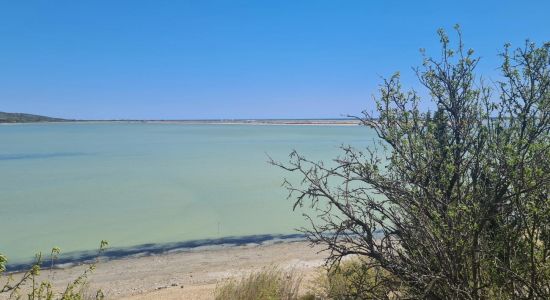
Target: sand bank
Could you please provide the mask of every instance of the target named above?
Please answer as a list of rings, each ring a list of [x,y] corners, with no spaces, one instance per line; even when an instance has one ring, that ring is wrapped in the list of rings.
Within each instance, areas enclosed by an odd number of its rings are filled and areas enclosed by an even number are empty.
[[[292,241],[273,244],[261,245],[234,246],[211,249],[197,249],[189,251],[120,259],[98,263],[96,271],[90,276],[90,290],[102,289],[108,299],[213,299],[216,286],[229,278],[244,275],[250,272],[274,265],[287,269],[292,269],[304,275],[306,279],[314,277],[323,264],[326,253],[318,253],[322,249],[318,247],[312,248],[304,241]],[[78,276],[84,270],[84,266],[77,266],[64,269],[57,269],[52,272],[45,270],[41,276],[50,279],[56,287],[63,287],[71,280]]]

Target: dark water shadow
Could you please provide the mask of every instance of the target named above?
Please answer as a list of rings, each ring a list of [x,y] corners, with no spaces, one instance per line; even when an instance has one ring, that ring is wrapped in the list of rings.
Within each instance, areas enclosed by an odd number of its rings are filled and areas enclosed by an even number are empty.
[[[215,239],[206,239],[167,243],[151,243],[133,246],[132,247],[108,248],[101,254],[100,261],[125,258],[136,256],[144,256],[157,255],[167,253],[189,251],[201,247],[240,246],[250,244],[256,244],[258,245],[270,243],[278,243],[288,241],[292,241],[305,240],[305,234],[265,234],[263,235],[237,236],[224,237]],[[92,262],[99,257],[97,251],[83,251],[79,252],[70,252],[61,255],[55,262],[58,268]],[[29,261],[24,263],[7,264],[6,272],[15,272],[27,270],[32,266],[33,262]],[[51,261],[44,261],[41,267],[50,267]],[[45,259],[49,259],[46,255]]]
[[[0,161],[22,160],[45,159],[51,158],[68,157],[83,156],[90,155],[89,153],[77,152],[53,152],[51,153],[31,153],[9,154],[0,154]]]

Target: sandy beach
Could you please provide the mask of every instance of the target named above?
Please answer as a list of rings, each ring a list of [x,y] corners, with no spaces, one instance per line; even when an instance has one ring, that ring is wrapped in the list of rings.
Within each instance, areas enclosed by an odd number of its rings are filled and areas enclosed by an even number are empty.
[[[203,248],[190,251],[121,259],[114,260],[98,263],[97,268],[89,278],[89,291],[100,289],[105,293],[107,299],[127,299],[131,300],[146,299],[213,299],[216,286],[230,278],[239,276],[271,266],[276,266],[282,269],[294,271],[304,276],[304,282],[303,286],[307,288],[307,282],[314,278],[323,265],[326,253],[319,253],[322,248],[309,246],[308,242],[299,241],[262,245],[233,246],[218,248]],[[83,272],[85,266],[77,266],[64,269],[44,270],[41,275],[41,279],[48,279],[53,282],[55,287],[63,287]]]

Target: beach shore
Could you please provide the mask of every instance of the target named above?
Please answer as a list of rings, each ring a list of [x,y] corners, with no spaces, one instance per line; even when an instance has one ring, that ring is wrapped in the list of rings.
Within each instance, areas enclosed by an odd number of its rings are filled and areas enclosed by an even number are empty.
[[[104,292],[107,299],[123,299],[134,300],[157,299],[213,299],[216,286],[231,278],[236,278],[273,265],[285,270],[292,270],[304,276],[304,287],[308,287],[306,283],[316,276],[323,266],[326,253],[320,252],[323,248],[317,247],[311,247],[306,241],[293,241],[273,244],[254,244],[243,246],[232,246],[216,248],[207,248],[155,255],[112,260],[98,263],[97,268],[89,278],[89,292],[100,289]],[[64,269],[44,270],[41,275],[41,279],[49,279],[55,287],[62,288],[84,271],[85,266],[77,266]]]

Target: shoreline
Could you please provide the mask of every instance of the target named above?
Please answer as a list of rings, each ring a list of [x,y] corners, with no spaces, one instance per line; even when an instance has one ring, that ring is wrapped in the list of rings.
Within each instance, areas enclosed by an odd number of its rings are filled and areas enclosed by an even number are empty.
[[[191,125],[260,125],[264,126],[268,125],[301,126],[357,126],[361,124],[360,121],[353,119],[254,119],[232,120],[220,119],[222,120],[79,120],[57,121],[33,122],[12,122],[0,123],[0,125],[49,124],[118,124],[168,124]]]
[[[215,248],[205,248],[179,252],[171,252],[146,256],[128,257],[98,262],[95,271],[89,276],[89,286],[90,292],[100,289],[105,293],[107,299],[122,299],[135,300],[158,299],[213,299],[216,286],[231,278],[237,278],[255,271],[275,266],[285,270],[293,270],[304,277],[304,284],[303,288],[307,289],[307,283],[316,277],[322,268],[327,255],[320,246],[311,247],[308,241],[281,241],[270,244],[252,244]],[[41,271],[40,280],[50,280],[56,289],[62,289],[68,283],[82,273],[87,265],[79,265],[61,269],[45,270]],[[22,273],[16,273],[12,276],[16,278]]]
[[[287,242],[302,242],[306,240],[305,235],[298,233],[291,234],[269,234],[238,236],[231,236],[216,238],[190,240],[186,240],[177,242],[157,243],[149,243],[125,247],[106,248],[98,258],[97,250],[89,250],[63,253],[55,260],[54,269],[63,269],[92,262],[97,259],[106,262],[113,260],[123,259],[137,257],[145,257],[159,255],[207,250],[227,249],[228,248],[242,246],[256,246],[269,245]],[[27,270],[34,264],[34,260],[30,260],[12,263],[8,262],[6,270],[7,274],[16,274]],[[41,265],[43,267],[49,267],[51,263],[45,259]]]

